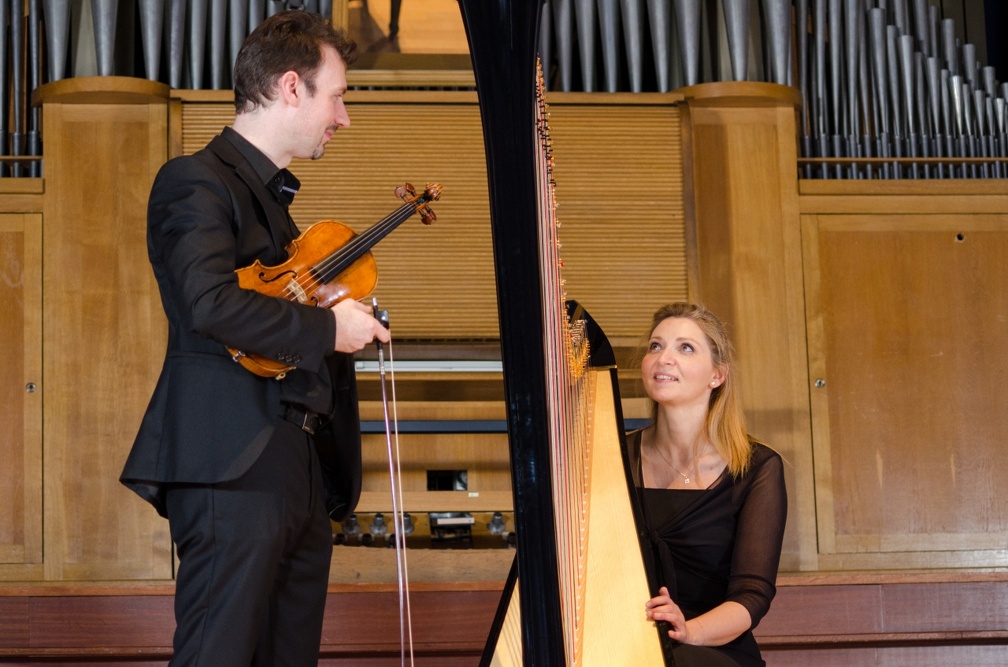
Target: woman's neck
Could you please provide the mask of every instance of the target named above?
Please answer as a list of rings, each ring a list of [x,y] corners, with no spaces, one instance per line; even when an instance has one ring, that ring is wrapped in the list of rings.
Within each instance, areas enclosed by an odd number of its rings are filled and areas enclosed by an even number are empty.
[[[706,410],[700,411],[692,408],[666,407],[659,406],[653,432],[653,443],[656,447],[660,447],[668,454],[674,454],[687,459],[691,459],[703,453],[709,444],[706,432]]]

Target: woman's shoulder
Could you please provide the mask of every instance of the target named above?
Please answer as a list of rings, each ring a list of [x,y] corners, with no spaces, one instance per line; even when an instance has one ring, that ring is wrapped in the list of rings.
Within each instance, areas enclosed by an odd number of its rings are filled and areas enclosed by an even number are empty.
[[[777,465],[783,468],[783,460],[780,454],[775,450],[766,444],[752,438],[750,438],[752,449],[751,460],[750,465],[753,470],[759,469],[766,465]]]

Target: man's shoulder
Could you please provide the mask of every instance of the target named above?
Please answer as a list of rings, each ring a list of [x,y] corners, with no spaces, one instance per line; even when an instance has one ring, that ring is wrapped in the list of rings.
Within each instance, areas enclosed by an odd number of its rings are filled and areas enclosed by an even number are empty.
[[[220,182],[235,171],[236,157],[228,151],[229,143],[218,135],[204,147],[192,153],[173,157],[166,162],[159,170],[158,181],[178,182],[205,181],[209,180]],[[239,162],[241,157],[239,152],[237,156]]]

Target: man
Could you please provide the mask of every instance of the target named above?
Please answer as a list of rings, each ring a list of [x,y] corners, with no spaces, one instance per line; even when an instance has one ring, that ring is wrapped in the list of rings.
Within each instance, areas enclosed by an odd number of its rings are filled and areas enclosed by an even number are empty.
[[[120,479],[167,516],[180,563],[176,579],[174,657],[175,665],[317,665],[332,546],[330,519],[339,520],[353,509],[360,492],[360,433],[351,353],[377,339],[387,343],[390,335],[365,305],[349,298],[327,310],[274,298],[238,287],[235,271],[258,261],[269,267],[287,259],[285,248],[298,233],[286,210],[300,183],[286,168],[294,158],[319,159],[336,130],[350,125],[344,102],[347,67],[356,45],[314,13],[287,10],[270,17],[251,33],[237,56],[234,72],[236,119],[199,152],[168,161],[155,179],[148,206],[148,250],[170,329],[164,367]],[[282,379],[258,377],[235,362],[227,348],[294,366]]]

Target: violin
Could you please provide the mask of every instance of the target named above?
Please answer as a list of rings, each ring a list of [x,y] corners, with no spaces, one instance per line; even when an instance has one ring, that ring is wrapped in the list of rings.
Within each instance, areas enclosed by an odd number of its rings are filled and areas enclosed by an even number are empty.
[[[428,203],[440,199],[441,185],[429,182],[424,191],[418,195],[410,183],[395,188],[395,195],[404,200],[404,205],[359,235],[345,224],[330,220],[316,222],[287,246],[288,260],[274,267],[264,267],[258,259],[250,266],[236,270],[239,286],[270,296],[327,309],[345,298],[360,299],[369,295],[377,283],[377,267],[371,248],[416,212],[424,224],[429,226],[436,218]],[[229,352],[234,360],[255,375],[281,380],[294,367],[259,355],[250,354],[228,347]]]

